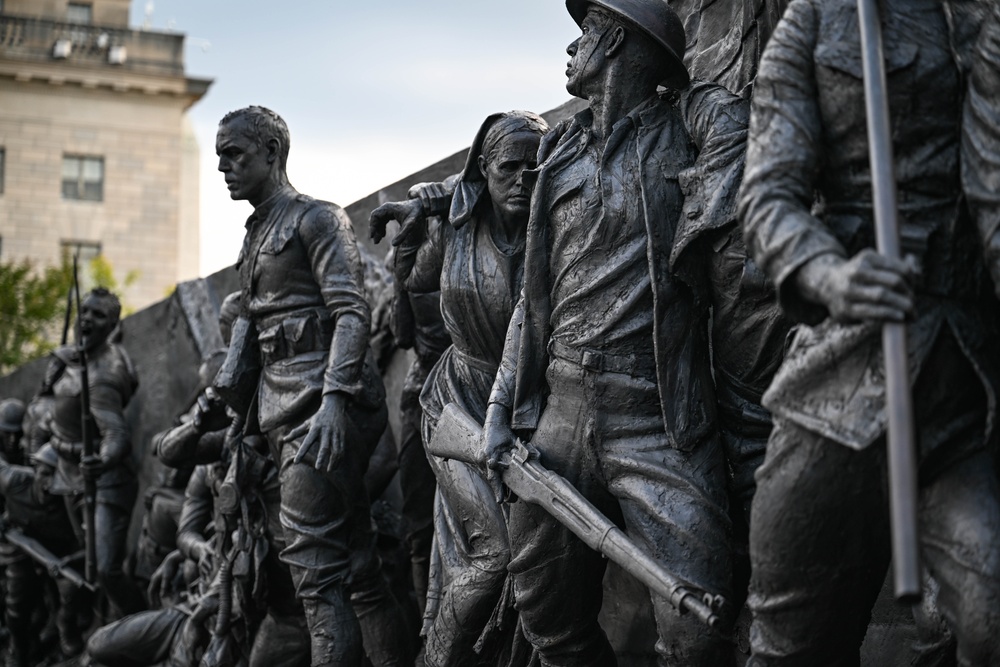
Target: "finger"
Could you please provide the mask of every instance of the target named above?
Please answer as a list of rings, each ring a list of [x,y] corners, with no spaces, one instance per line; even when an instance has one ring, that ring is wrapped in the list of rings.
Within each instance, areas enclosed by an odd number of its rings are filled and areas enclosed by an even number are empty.
[[[285,435],[282,439],[282,443],[287,443],[297,439],[308,433],[308,423],[300,425]]]
[[[860,305],[886,307],[906,313],[913,311],[913,299],[908,295],[899,293],[883,287],[855,286],[848,291],[849,304],[854,305]]]
[[[343,458],[344,452],[343,433],[338,429],[334,429],[331,435],[330,458],[329,462],[326,468],[327,472],[331,472],[339,466]]]
[[[420,215],[417,213],[412,213],[407,215],[402,222],[399,230],[394,237],[392,243],[393,246],[398,246],[404,242],[413,232],[420,221]]]
[[[296,454],[294,461],[295,464],[302,463],[304,459],[310,452],[316,443],[316,435],[310,430],[306,435]]]
[[[895,273],[905,275],[911,271],[912,266],[904,259],[891,258],[874,251],[868,248],[860,257],[859,267],[871,268]]]
[[[330,441],[328,429],[324,429],[324,433],[321,437],[321,444],[314,464],[316,469],[322,471],[328,470],[330,458]]]
[[[847,316],[849,320],[867,322],[904,322],[906,318],[906,311],[885,306],[866,304],[858,304],[849,309]]]

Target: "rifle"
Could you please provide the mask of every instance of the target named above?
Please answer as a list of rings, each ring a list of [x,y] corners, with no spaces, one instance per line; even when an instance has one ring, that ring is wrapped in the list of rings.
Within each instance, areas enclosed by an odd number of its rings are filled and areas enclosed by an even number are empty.
[[[564,478],[548,470],[531,457],[531,452],[521,441],[515,441],[515,449],[501,457],[501,464],[506,467],[502,474],[502,482],[522,500],[539,505],[589,546],[619,565],[656,593],[665,598],[681,613],[690,612],[711,628],[719,628],[721,621],[718,614],[726,603],[721,596],[699,595],[644,552]],[[434,455],[476,465],[472,447],[481,437],[482,427],[470,416],[453,403],[445,407],[427,451]]]
[[[33,538],[26,536],[19,530],[0,521],[0,534],[7,541],[44,568],[53,578],[61,577],[69,581],[79,588],[85,588],[93,592],[97,591],[95,586],[83,578],[76,570],[69,566],[67,562],[79,557],[79,553],[66,559],[59,559],[39,542]]]
[[[97,580],[96,565],[96,481],[88,475],[84,477],[85,489],[84,497],[85,505],[85,575],[87,581],[93,583]],[[81,369],[81,435],[83,447],[82,460],[86,460],[94,455],[94,447],[89,427],[91,417],[89,391],[89,374],[86,351],[82,338],[78,330],[77,339],[77,347]],[[80,301],[80,288],[78,274],[78,255],[74,255],[73,264],[73,273],[77,315],[78,320],[81,312]]]
[[[888,458],[894,587],[897,600],[909,603],[916,602],[921,597],[921,573],[919,565],[917,511],[918,502],[917,459],[914,442],[912,398],[909,379],[906,328],[903,323],[887,323],[883,325],[882,342],[885,361]],[[893,260],[902,257],[898,219],[897,196],[881,25],[875,0],[858,0],[858,8],[863,60],[864,82],[877,246],[880,253]]]

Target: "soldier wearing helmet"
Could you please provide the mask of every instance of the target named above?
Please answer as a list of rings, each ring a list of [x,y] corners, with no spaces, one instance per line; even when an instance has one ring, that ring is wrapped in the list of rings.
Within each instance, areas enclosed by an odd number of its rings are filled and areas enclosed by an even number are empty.
[[[12,464],[0,456],[0,491],[6,504],[5,519],[8,524],[20,530],[27,536],[37,540],[57,558],[66,557],[78,551],[79,546],[69,521],[65,505],[60,498],[50,495],[49,491],[59,457],[51,446],[46,446],[30,457],[33,467]],[[32,636],[38,634],[31,618],[39,601],[43,575],[34,560],[5,541],[0,546],[0,552],[6,565],[5,622],[11,632],[6,665],[32,665],[33,651],[44,647],[34,646]],[[80,601],[78,589],[70,582],[58,579],[59,608],[56,612],[56,625],[59,632],[60,649],[65,658],[77,655],[82,650],[82,635],[76,619]]]
[[[22,424],[25,414],[25,404],[18,399],[10,398],[0,402],[0,449],[8,462],[18,464],[24,460],[20,444],[23,433]]]
[[[632,538],[690,586],[707,594],[730,596],[732,565],[724,451],[717,429],[716,406],[708,346],[710,285],[705,273],[712,248],[703,232],[733,224],[734,194],[741,175],[745,127],[733,109],[734,95],[714,84],[692,83],[682,62],[686,38],[681,22],[665,0],[568,0],[567,7],[583,34],[568,47],[567,90],[591,106],[543,142],[528,225],[523,296],[509,327],[504,359],[495,382],[484,427],[484,462],[493,467],[516,433],[539,450],[542,464],[563,476],[605,513],[622,521]],[[545,665],[615,665],[616,659],[598,620],[603,559],[537,506],[518,502],[510,505],[509,526],[514,594],[524,631]],[[660,639],[656,648],[665,664],[724,665],[733,659],[727,640],[654,596],[653,603]]]

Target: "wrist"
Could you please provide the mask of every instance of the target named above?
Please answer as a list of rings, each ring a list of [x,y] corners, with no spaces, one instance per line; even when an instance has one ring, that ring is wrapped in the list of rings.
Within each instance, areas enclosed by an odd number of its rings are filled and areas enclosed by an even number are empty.
[[[824,306],[832,295],[831,283],[835,275],[847,261],[835,253],[824,253],[813,258],[799,268],[795,276],[795,284],[800,295],[804,300]]]

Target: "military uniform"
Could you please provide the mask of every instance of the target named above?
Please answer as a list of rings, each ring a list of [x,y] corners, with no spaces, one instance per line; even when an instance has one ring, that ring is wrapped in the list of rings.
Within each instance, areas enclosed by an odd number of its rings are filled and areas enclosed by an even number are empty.
[[[795,0],[766,48],[756,85],[741,212],[750,252],[776,285],[785,313],[802,323],[764,401],[777,421],[760,471],[751,522],[753,647],[754,665],[847,664],[856,659],[874,601],[881,586],[889,559],[884,450],[885,384],[878,322],[847,324],[832,320],[823,307],[803,299],[794,280],[799,268],[822,254],[850,257],[875,243],[857,10],[853,1]],[[964,203],[959,170],[960,122],[968,70],[987,3],[886,0],[881,5],[903,250],[917,259],[921,269],[914,286],[916,314],[908,329],[920,466],[920,525],[923,561],[942,589],[937,601],[957,638],[960,664],[996,664],[1000,654],[996,600],[1000,593],[1000,490],[987,444],[993,435],[997,389],[996,308],[977,233]],[[822,203],[813,212],[816,191]]]

